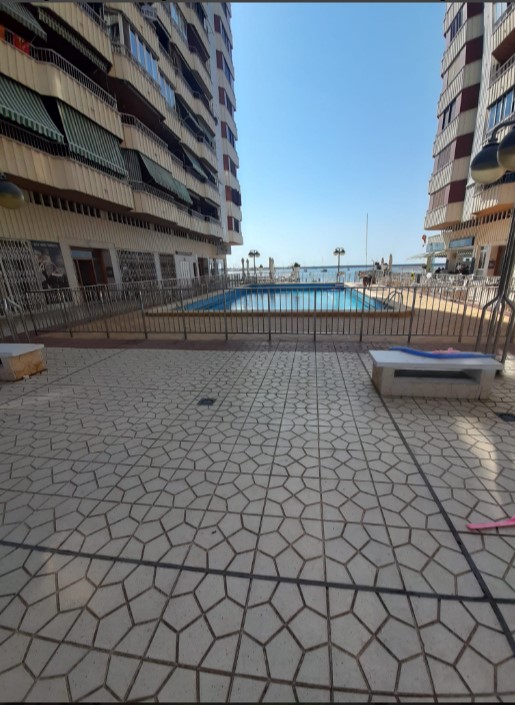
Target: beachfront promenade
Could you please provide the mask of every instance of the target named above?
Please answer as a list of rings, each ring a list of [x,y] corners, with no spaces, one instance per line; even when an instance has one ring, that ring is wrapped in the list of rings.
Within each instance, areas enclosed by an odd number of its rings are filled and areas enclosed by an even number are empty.
[[[511,356],[488,402],[401,399],[381,401],[370,382],[371,363],[365,346],[332,340],[239,340],[227,342],[105,341],[57,340],[47,350],[48,372],[25,381],[0,385],[0,700],[308,701],[360,702],[377,701],[513,700],[515,696],[515,535],[512,529],[471,534],[465,524],[515,515],[515,450],[512,425],[497,415],[515,407],[515,362]]]

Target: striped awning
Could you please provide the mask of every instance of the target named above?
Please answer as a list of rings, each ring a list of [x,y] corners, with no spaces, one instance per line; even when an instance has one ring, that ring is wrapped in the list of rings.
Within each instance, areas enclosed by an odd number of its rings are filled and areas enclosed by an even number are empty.
[[[115,136],[87,118],[81,113],[71,108],[66,104],[58,101],[59,112],[63,123],[65,133],[71,152],[85,158],[98,165],[108,169],[118,175],[127,176],[127,172],[118,140]]]
[[[0,74],[0,115],[6,119],[13,121],[22,126],[55,142],[64,143],[64,137],[52,120],[45,107],[41,98],[38,94],[22,85]]]
[[[197,119],[190,110],[186,103],[182,100],[181,96],[176,94],[176,103],[179,109],[179,113],[182,120],[186,121],[191,127],[199,133],[204,133],[201,126]]]
[[[202,166],[197,158],[189,151],[183,148],[186,157],[190,164],[189,164],[194,170],[204,181],[208,179],[208,177],[205,170]]]
[[[45,40],[47,39],[46,33],[24,4],[17,2],[14,0],[0,0],[0,11],[5,13],[38,36]]]
[[[40,20],[53,30],[85,56],[91,60],[94,64],[104,72],[108,71],[110,65],[94,51],[59,19],[44,8],[38,8],[38,15]]]
[[[122,148],[122,155],[124,159],[125,165],[127,169],[130,181],[143,182],[142,172],[141,169],[141,165],[138,157],[138,153],[134,150],[126,149]]]
[[[192,204],[192,200],[186,187],[172,176],[172,174],[158,164],[141,153],[138,153],[151,179],[159,186],[173,194],[186,203],[190,205]]]

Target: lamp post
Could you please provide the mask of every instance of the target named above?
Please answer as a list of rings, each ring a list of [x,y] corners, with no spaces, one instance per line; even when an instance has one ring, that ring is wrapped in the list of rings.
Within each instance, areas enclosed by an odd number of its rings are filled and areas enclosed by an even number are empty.
[[[495,297],[489,301],[483,306],[475,349],[480,347],[485,316],[488,309],[492,309],[486,338],[485,352],[488,352],[490,342],[492,354],[496,352],[497,345],[501,332],[504,314],[506,307],[511,310],[511,314],[501,359],[502,364],[506,360],[508,348],[515,324],[515,306],[509,295],[515,261],[515,204],[512,210],[509,234],[503,260],[498,289]],[[508,126],[515,126],[515,119],[511,118],[503,121],[494,128],[487,143],[471,162],[471,177],[478,184],[491,184],[498,180],[508,171],[515,171],[515,129],[511,130],[499,143],[496,138],[497,133],[502,129]]]
[[[0,172],[0,206],[10,209],[18,209],[23,205],[24,201],[23,192],[14,184],[8,181],[6,175]]]
[[[345,251],[343,247],[338,247],[334,250],[333,254],[338,257],[337,282],[338,280],[339,282],[340,270],[340,257],[344,255],[345,255]]]
[[[257,279],[256,266],[256,258],[258,258],[261,256],[259,252],[256,250],[251,250],[249,253],[249,257],[252,258],[253,258],[254,264],[254,274]]]

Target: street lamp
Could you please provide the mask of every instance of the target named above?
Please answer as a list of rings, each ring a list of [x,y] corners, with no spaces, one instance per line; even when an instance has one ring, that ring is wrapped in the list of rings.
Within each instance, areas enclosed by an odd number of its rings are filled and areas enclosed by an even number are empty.
[[[249,253],[249,257],[254,259],[254,273],[255,277],[257,277],[256,268],[256,258],[258,258],[262,255],[260,255],[259,251],[255,250],[251,250]]]
[[[333,254],[338,257],[337,282],[338,280],[339,282],[340,268],[340,257],[344,255],[345,255],[345,251],[343,247],[338,247],[334,250]]]
[[[488,328],[485,352],[488,352],[489,340],[492,344],[492,352],[495,353],[500,335],[504,314],[507,306],[511,311],[511,315],[501,359],[502,364],[506,360],[508,348],[515,324],[515,304],[510,300],[509,293],[515,261],[515,204],[512,210],[509,234],[502,264],[502,269],[496,296],[483,306],[475,348],[477,350],[481,342],[484,321],[487,309],[491,307],[492,311]],[[494,128],[488,142],[474,158],[471,163],[471,177],[478,184],[490,184],[500,179],[506,171],[515,171],[515,129],[513,129],[498,143],[496,136],[501,129],[508,126],[515,126],[515,119],[511,118],[503,121]]]
[[[24,202],[23,192],[14,184],[8,181],[6,175],[0,172],[0,206],[10,209],[17,209],[21,207]]]

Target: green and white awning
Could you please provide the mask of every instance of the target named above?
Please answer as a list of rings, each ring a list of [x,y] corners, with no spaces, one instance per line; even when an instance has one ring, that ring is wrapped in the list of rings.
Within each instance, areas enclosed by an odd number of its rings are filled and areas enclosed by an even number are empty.
[[[84,158],[121,176],[127,176],[127,170],[122,155],[119,142],[115,136],[64,103],[58,101],[59,112],[63,123],[65,133],[71,152]]]
[[[159,186],[173,194],[186,203],[190,205],[192,204],[192,200],[186,187],[172,176],[172,174],[155,162],[139,152],[139,155],[151,179]]]
[[[64,137],[52,120],[45,107],[41,98],[38,94],[22,85],[0,74],[0,116],[12,121],[55,142],[64,143]]]
[[[14,0],[0,0],[0,12],[5,13],[38,36],[45,40],[47,39],[46,33],[30,12],[28,8],[21,3]]]
[[[91,60],[94,64],[104,72],[108,72],[109,64],[94,51],[59,19],[44,8],[38,8],[38,15],[40,20],[57,33],[85,56]]]
[[[208,179],[208,177],[205,170],[202,166],[197,158],[191,152],[187,150],[183,147],[185,155],[190,164],[189,164],[200,177],[204,181]]]
[[[128,173],[130,181],[143,182],[141,166],[138,156],[138,151],[122,148],[122,153],[124,160]]]

